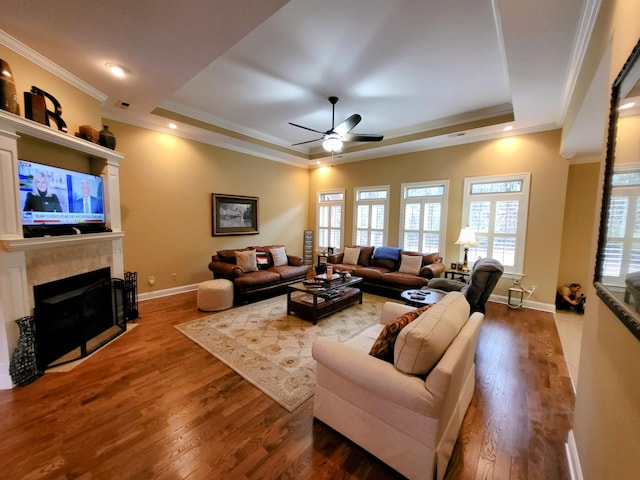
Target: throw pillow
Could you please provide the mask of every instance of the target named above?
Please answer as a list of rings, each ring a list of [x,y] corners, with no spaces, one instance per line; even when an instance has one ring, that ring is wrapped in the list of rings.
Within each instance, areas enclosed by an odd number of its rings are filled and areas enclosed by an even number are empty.
[[[274,266],[283,266],[288,265],[288,259],[286,253],[285,247],[277,247],[279,248],[274,248],[270,250],[272,257]]]
[[[440,301],[434,304],[432,308],[427,311],[400,331],[394,346],[394,364],[397,369],[409,374],[420,375],[425,375],[435,366],[465,323],[469,317],[470,307],[464,295],[459,292],[450,292]]]
[[[380,333],[378,337],[372,346],[368,354],[378,358],[393,363],[394,350],[394,346],[397,336],[404,327],[417,318],[425,311],[432,307],[433,303],[408,312],[386,324]]]
[[[360,248],[354,247],[345,247],[343,261],[342,263],[346,264],[357,265],[360,254]]]
[[[258,271],[256,256],[256,250],[249,250],[247,251],[236,251],[235,253],[237,265],[241,268],[244,273]]]
[[[401,254],[401,264],[399,270],[399,272],[407,273],[417,275],[419,274],[422,263],[422,256],[415,255],[411,255]]]
[[[236,253],[236,264],[241,268],[244,273],[254,272],[258,272],[258,265],[256,261],[256,250],[248,250],[244,251],[238,250]]]
[[[374,250],[375,247],[371,246],[367,247],[359,247],[360,249],[360,255],[358,260],[358,264],[364,266],[369,266],[370,260],[373,254]]]

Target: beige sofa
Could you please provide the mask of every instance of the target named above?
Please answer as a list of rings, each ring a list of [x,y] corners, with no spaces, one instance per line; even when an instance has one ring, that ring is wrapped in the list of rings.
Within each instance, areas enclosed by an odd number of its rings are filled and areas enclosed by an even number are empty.
[[[393,327],[393,320],[414,308],[388,301],[383,307],[379,324],[371,327],[343,344],[321,337],[313,343],[312,352],[317,364],[314,410],[315,417],[347,437],[409,479],[443,479],[465,414],[473,394],[475,382],[475,352],[483,314],[478,312],[469,316],[470,306],[461,292],[450,292],[442,300],[401,329],[393,346],[394,364],[372,356],[369,351],[386,324]],[[425,374],[405,373],[417,369],[430,368]],[[436,363],[431,369],[425,361]]]

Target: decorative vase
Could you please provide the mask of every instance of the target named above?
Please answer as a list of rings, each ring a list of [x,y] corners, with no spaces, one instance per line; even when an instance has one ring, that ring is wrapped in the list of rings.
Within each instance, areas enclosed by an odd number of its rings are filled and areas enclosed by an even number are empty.
[[[99,133],[99,144],[110,149],[115,150],[116,142],[116,138],[112,132],[111,132],[106,124]]]
[[[25,386],[39,378],[44,373],[38,369],[36,354],[36,346],[34,324],[34,319],[31,315],[16,320],[20,332],[18,343],[12,355],[10,363],[10,374],[14,383],[19,386]]]
[[[15,84],[9,65],[6,61],[0,59],[0,108],[15,114],[19,114]]]

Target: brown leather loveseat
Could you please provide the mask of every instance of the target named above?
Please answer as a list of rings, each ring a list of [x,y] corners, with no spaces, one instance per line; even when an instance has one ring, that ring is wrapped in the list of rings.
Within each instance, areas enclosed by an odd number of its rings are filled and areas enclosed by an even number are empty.
[[[271,245],[269,246],[254,246],[232,250],[219,250],[216,255],[212,255],[212,260],[209,264],[209,268],[213,273],[214,279],[222,278],[232,281],[234,285],[234,304],[241,305],[256,300],[284,293],[287,285],[305,279],[310,266],[304,265],[302,257],[287,254],[284,245]]]
[[[426,254],[408,251],[393,247],[354,246],[345,248],[343,252],[327,256],[327,265],[332,265],[336,271],[347,271],[356,276],[363,277],[362,288],[373,293],[378,293],[390,297],[397,297],[402,291],[410,289],[419,289],[427,285],[431,278],[439,277],[446,268],[439,253]]]

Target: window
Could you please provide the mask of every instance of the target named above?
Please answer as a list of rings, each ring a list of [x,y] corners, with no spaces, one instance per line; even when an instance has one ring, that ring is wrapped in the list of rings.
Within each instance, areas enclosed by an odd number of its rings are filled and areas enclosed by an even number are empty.
[[[318,248],[323,249],[331,247],[337,250],[342,249],[342,238],[344,203],[345,195],[344,190],[337,190],[333,191],[328,191],[318,192],[318,210],[317,214]]]
[[[375,246],[377,247],[386,245],[386,234],[388,218],[388,206],[389,186],[382,186],[378,187],[355,188],[355,195],[354,224],[354,244],[365,246]]]
[[[529,195],[530,173],[522,174],[502,176],[466,178],[464,184],[463,225],[470,225],[476,232],[477,245],[469,247],[469,259],[471,263],[481,257],[490,257],[502,262],[506,273],[523,273]]]
[[[602,279],[604,284],[624,286],[623,279],[628,273],[640,271],[640,164],[629,164],[622,167],[616,167],[612,177],[612,188],[609,209],[609,214],[602,266]]]
[[[400,234],[399,245],[405,250],[427,253],[439,252],[444,257],[446,212],[449,181],[439,181],[437,182],[402,183],[402,200],[400,216]]]

